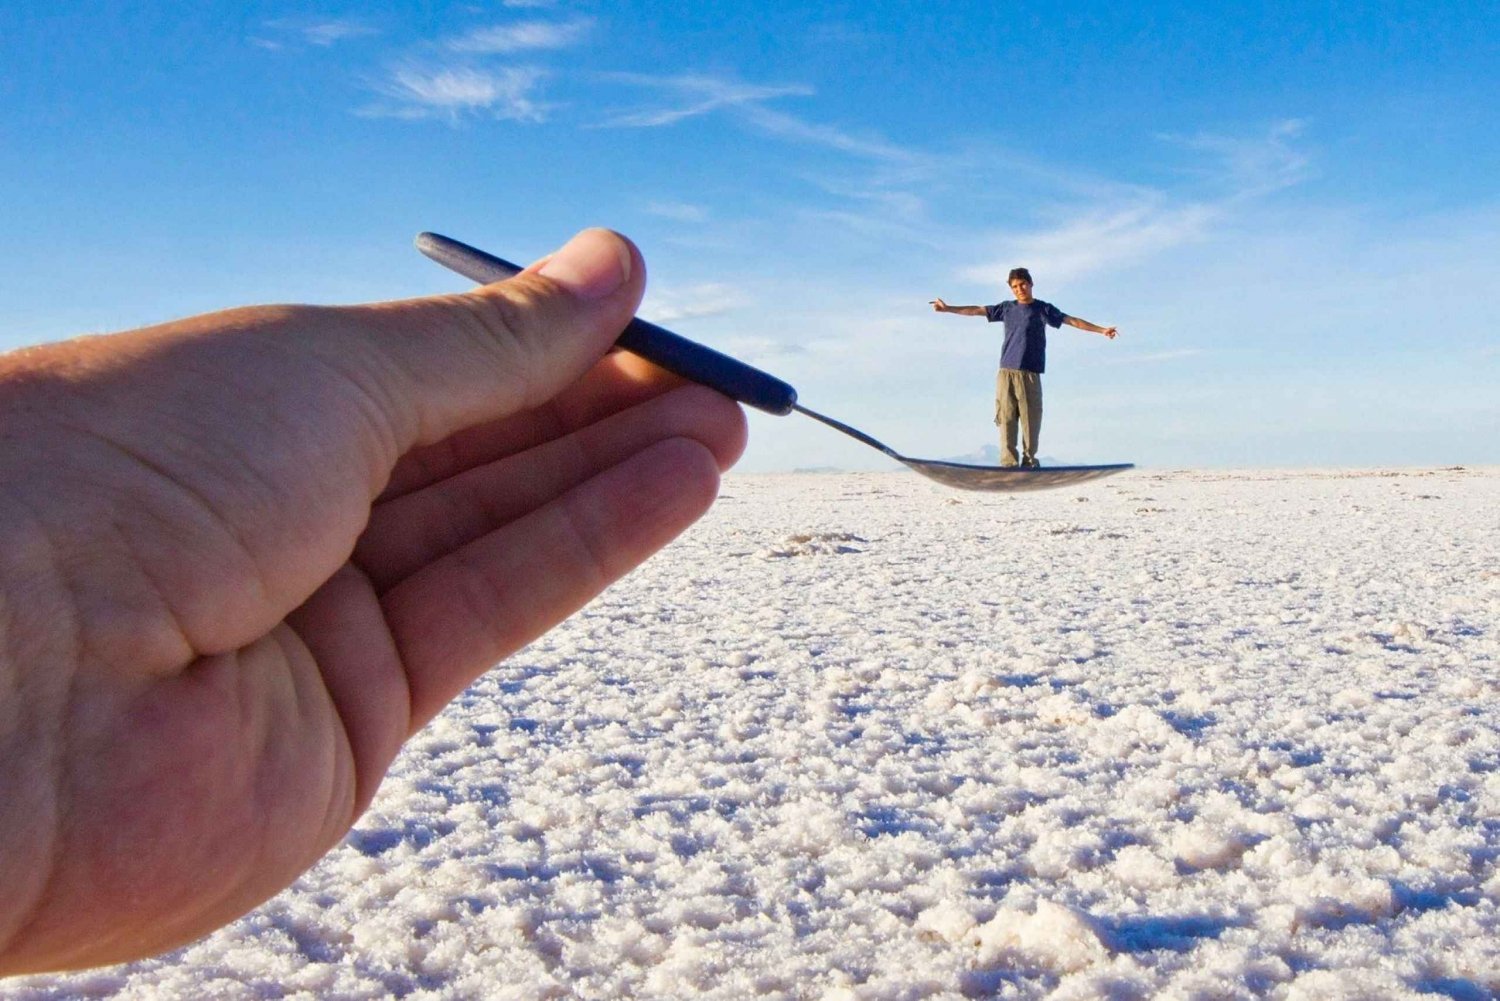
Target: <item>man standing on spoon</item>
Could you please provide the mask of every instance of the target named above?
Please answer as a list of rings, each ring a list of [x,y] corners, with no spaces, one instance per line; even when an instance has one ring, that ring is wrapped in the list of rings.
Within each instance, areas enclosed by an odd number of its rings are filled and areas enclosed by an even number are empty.
[[[1042,413],[1041,375],[1045,368],[1046,326],[1057,328],[1064,324],[1113,339],[1118,335],[1115,327],[1103,327],[1063,313],[1051,303],[1033,298],[1033,279],[1026,268],[1014,268],[1009,274],[1008,283],[1016,299],[988,306],[949,306],[941,297],[930,302],[935,311],[986,317],[989,322],[1003,322],[1005,331],[999,372],[997,376],[995,422],[1002,430],[1002,467],[1038,468],[1039,464],[1036,456]],[[1022,453],[1017,456],[1017,433],[1020,424]]]

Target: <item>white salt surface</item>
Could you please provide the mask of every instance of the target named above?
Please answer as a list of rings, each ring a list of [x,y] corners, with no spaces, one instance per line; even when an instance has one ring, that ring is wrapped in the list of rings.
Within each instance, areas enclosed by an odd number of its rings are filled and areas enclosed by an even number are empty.
[[[370,812],[342,846],[289,890],[230,928],[164,958],[87,974],[8,980],[4,998],[914,998],[1481,999],[1500,993],[1500,469],[1434,472],[1134,473],[1072,489],[1013,497],[951,493],[909,474],[730,476],[715,511],[681,540],[564,626],[494,670],[407,747]]]

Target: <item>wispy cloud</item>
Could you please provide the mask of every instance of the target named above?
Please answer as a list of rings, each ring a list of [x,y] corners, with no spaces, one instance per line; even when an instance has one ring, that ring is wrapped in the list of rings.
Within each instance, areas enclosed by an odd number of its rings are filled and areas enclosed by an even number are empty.
[[[665,92],[676,99],[667,105],[618,114],[600,123],[604,127],[659,127],[722,110],[754,108],[767,101],[790,96],[810,96],[815,91],[802,85],[764,86],[700,75],[685,75],[673,77],[659,77],[642,74],[620,73],[607,75],[607,80]]]
[[[1000,241],[1003,248],[996,258],[960,272],[966,280],[993,283],[1012,266],[1023,265],[1048,276],[1048,284],[1057,285],[1110,267],[1137,262],[1160,252],[1201,239],[1223,210],[1210,204],[1175,205],[1160,196],[1139,204],[1087,210],[1085,214],[1049,229],[1020,234]]]
[[[581,42],[593,27],[592,19],[583,18],[565,22],[528,21],[476,29],[447,42],[446,47],[454,51],[475,54],[506,54],[525,51],[554,50],[571,47]]]
[[[815,224],[872,239],[928,242],[927,204],[930,180],[953,168],[953,159],[896,143],[873,131],[855,131],[838,125],[811,121],[773,105],[791,98],[815,97],[815,89],[803,84],[749,84],[735,78],[702,74],[667,76],[631,73],[604,76],[609,82],[661,95],[649,107],[618,113],[599,124],[604,128],[664,128],[691,119],[720,113],[746,131],[784,144],[834,152],[846,158],[838,167],[821,160],[816,167],[791,155],[785,159],[790,169],[835,201],[800,213]]]
[[[811,25],[804,32],[805,40],[815,46],[864,49],[879,41],[880,37],[879,33],[861,25],[845,21],[830,21]]]
[[[678,222],[698,224],[708,221],[709,213],[707,209],[698,205],[676,202],[658,202],[652,202],[645,206],[645,211],[652,215]]]
[[[1128,365],[1165,362],[1201,356],[1206,353],[1201,349],[1193,348],[1185,348],[1141,354],[1126,355],[1113,359],[1104,358],[1099,364]]]
[[[873,134],[858,135],[836,127],[807,122],[797,117],[758,105],[751,105],[744,110],[749,122],[766,133],[784,139],[831,148],[850,155],[872,160],[906,164],[927,159],[920,154]]]
[[[884,178],[851,180],[812,176],[809,181],[839,201],[838,208],[815,208],[806,212],[807,217],[882,242],[898,241],[926,247],[934,238],[930,231],[926,196]]]
[[[289,18],[267,21],[263,26],[267,33],[250,39],[254,45],[271,50],[280,50],[294,45],[327,48],[349,39],[377,34],[376,29],[358,19],[348,18]]]
[[[716,112],[733,113],[754,129],[781,140],[823,147],[864,159],[898,165],[926,164],[928,156],[871,133],[859,134],[831,125],[815,123],[769,106],[770,102],[783,98],[815,96],[815,89],[801,84],[773,85],[747,84],[737,80],[699,74],[665,77],[621,72],[607,77],[611,81],[664,93],[675,99],[667,104],[618,114],[600,123],[604,127],[660,127]]]
[[[536,122],[544,121],[549,107],[533,95],[546,73],[541,69],[516,67],[489,69],[468,66],[425,69],[408,66],[396,69],[390,79],[377,87],[390,101],[363,108],[360,113],[367,117],[387,117],[403,119],[442,119],[455,123],[466,117],[486,117],[496,119]]]
[[[688,119],[718,113],[733,117],[746,129],[784,143],[833,150],[859,163],[863,176],[839,178],[825,172],[803,178],[850,208],[816,210],[806,214],[847,231],[875,236],[921,239],[926,206],[925,195],[911,190],[942,170],[942,158],[896,144],[877,134],[855,132],[833,125],[814,123],[769,105],[784,98],[815,96],[813,88],[800,84],[756,85],[733,79],[697,74],[666,77],[641,74],[610,74],[605,78],[612,82],[665,94],[670,100],[645,109],[618,114],[601,123],[602,127],[655,128],[671,126]]]
[[[743,291],[727,284],[719,283],[707,283],[676,290],[667,290],[649,293],[641,312],[662,324],[721,315],[749,306],[750,300]]]
[[[722,350],[736,358],[755,364],[771,364],[779,360],[808,354],[807,346],[759,335],[737,335],[723,339],[720,343]]]
[[[1252,197],[1289,187],[1308,179],[1311,167],[1311,158],[1292,143],[1306,131],[1308,123],[1305,119],[1287,119],[1274,123],[1263,135],[1249,137],[1202,133],[1191,136],[1162,135],[1163,140],[1189,150],[1207,155],[1215,162],[1197,171],[1229,187],[1236,197]]]
[[[1246,138],[1203,133],[1191,138],[1163,136],[1171,143],[1204,155],[1209,161],[1193,171],[1212,181],[1213,196],[1190,198],[1165,190],[1102,186],[1096,199],[1054,211],[1059,221],[1047,227],[985,240],[993,249],[986,262],[959,272],[967,280],[992,284],[1012,266],[1023,265],[1047,274],[1049,285],[1054,286],[1110,268],[1137,265],[1157,255],[1207,239],[1246,202],[1300,183],[1310,175],[1312,159],[1292,144],[1306,127],[1302,120],[1288,120],[1275,124],[1264,135]]]

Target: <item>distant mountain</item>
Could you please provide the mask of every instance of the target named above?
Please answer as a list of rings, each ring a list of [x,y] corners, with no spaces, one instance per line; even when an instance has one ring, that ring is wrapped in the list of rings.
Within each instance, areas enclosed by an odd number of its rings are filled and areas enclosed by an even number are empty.
[[[962,455],[945,457],[939,461],[942,461],[978,465],[998,465],[1000,457],[1000,451],[998,445],[991,444],[983,446],[972,452]]]

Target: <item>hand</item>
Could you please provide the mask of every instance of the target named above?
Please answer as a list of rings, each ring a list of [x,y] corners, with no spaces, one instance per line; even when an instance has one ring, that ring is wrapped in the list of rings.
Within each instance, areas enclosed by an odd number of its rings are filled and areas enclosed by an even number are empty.
[[[354,307],[265,307],[233,310],[111,336],[86,338],[0,356],[0,855],[0,974],[92,965],[137,958],[197,938],[275,894],[338,842],[366,807],[401,743],[484,670],[565,618],[700,517],[745,443],[744,415],[732,401],[608,348],[639,303],[645,271],[637,250],[615,234],[593,229],[515,279],[464,294]]]
[[[949,310],[949,308],[945,301],[940,298],[932,300],[930,302],[936,312],[945,312]]]
[[[1117,329],[1112,326],[1110,327],[1105,327],[1100,330],[1100,333],[1107,338],[1112,340],[1116,338],[1117,334]]]

